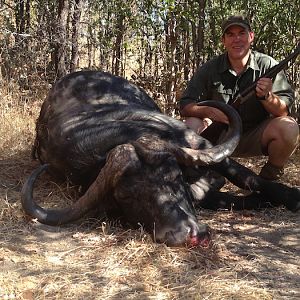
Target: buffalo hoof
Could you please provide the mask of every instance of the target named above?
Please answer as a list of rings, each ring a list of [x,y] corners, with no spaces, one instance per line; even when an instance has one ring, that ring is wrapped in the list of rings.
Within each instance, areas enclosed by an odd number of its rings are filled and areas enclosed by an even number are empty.
[[[295,212],[300,211],[300,189],[299,187],[297,188],[292,188],[292,192],[287,196],[287,199],[285,204],[286,208],[293,212]]]

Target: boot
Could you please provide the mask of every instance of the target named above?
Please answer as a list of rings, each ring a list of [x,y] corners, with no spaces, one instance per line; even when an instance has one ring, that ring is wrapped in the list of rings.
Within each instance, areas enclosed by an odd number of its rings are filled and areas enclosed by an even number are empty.
[[[284,173],[284,168],[282,167],[277,167],[273,165],[268,161],[263,167],[260,172],[259,176],[267,180],[275,181],[280,179],[280,178]]]

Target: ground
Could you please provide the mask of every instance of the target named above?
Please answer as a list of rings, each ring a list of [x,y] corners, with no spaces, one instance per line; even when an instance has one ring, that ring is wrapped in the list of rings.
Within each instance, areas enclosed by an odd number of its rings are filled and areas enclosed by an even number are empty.
[[[300,299],[300,231],[299,227],[300,213],[292,213],[283,208],[271,209],[260,211],[217,211],[199,210],[197,214],[199,222],[209,224],[213,233],[212,242],[209,248],[171,248],[161,244],[155,244],[141,226],[139,230],[123,228],[117,224],[91,219],[85,219],[78,223],[62,227],[54,227],[42,225],[25,217],[20,204],[20,192],[25,179],[39,163],[30,159],[30,150],[34,135],[34,122],[39,110],[40,103],[15,109],[15,105],[8,105],[2,103],[0,125],[0,299],[162,299],[296,299]],[[45,173],[37,182],[34,196],[45,206],[62,206],[72,202],[76,198],[74,190],[67,185],[53,182]],[[300,186],[300,149],[291,157],[282,181],[292,186]],[[264,163],[264,158],[240,160],[243,164],[257,172]],[[224,189],[238,191],[228,183]]]
[[[29,150],[16,156],[0,160],[1,168],[0,195],[1,199],[0,260],[0,299],[7,299],[300,299],[300,265],[299,261],[300,245],[299,213],[292,213],[281,208],[258,211],[245,211],[241,212],[227,211],[214,212],[203,210],[198,212],[199,222],[207,223],[213,229],[213,240],[210,248],[170,248],[160,244],[155,244],[143,230],[130,230],[108,222],[89,220],[63,227],[45,226],[25,218],[20,205],[20,190],[24,181],[37,162],[30,160]],[[46,174],[37,183],[35,197],[45,199],[43,203],[62,205],[71,201],[73,193],[70,187],[52,182]],[[283,181],[293,185],[300,185],[299,166],[300,160],[298,151],[290,160]],[[263,158],[240,161],[251,168],[258,169],[263,163]],[[226,189],[233,188],[227,184]]]

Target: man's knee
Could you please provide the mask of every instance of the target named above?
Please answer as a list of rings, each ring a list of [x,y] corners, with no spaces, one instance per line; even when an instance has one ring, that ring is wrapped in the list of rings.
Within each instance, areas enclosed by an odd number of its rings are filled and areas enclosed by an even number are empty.
[[[200,119],[195,117],[189,117],[185,119],[185,122],[187,126],[198,134],[200,134],[205,128],[205,126],[203,120]]]
[[[299,127],[296,121],[296,120],[291,117],[287,116],[283,117],[277,117],[272,120],[267,126],[263,135],[263,143],[275,139],[279,141],[282,141],[282,143],[290,145],[297,145],[299,137]]]

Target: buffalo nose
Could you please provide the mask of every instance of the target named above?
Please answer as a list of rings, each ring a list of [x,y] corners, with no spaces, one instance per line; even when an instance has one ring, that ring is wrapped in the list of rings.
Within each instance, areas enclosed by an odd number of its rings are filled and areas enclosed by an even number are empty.
[[[210,230],[209,226],[205,225],[200,225],[202,226],[196,226],[199,228],[193,228],[191,229],[187,238],[187,243],[188,247],[197,247],[195,246],[207,247],[209,246],[211,238],[210,237]]]

